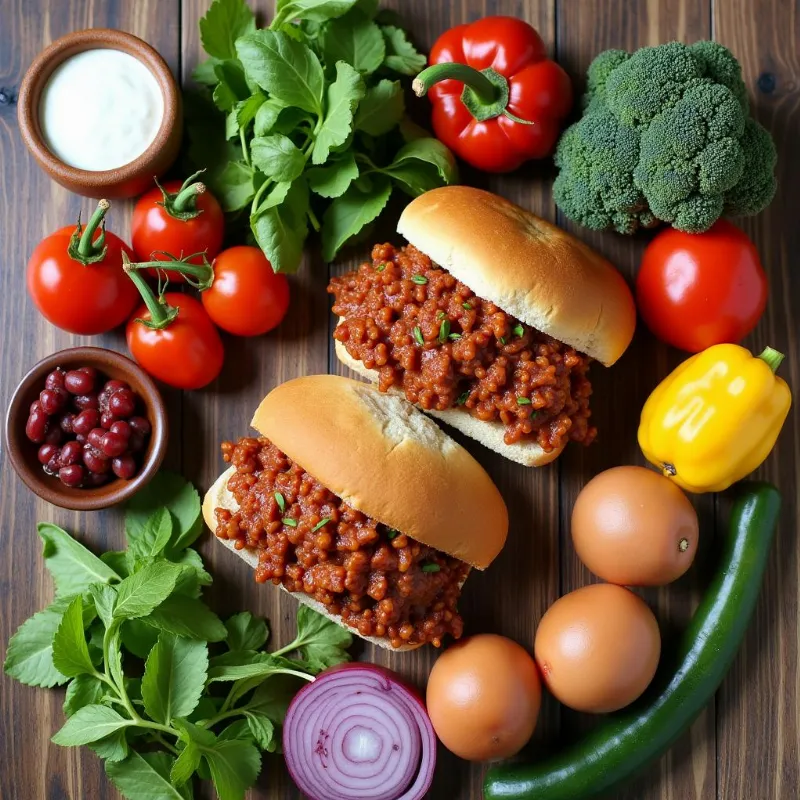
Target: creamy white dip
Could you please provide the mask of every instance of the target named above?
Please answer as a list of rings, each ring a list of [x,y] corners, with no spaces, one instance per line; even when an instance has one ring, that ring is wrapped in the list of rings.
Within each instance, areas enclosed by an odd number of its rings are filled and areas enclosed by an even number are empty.
[[[56,157],[72,167],[90,171],[112,170],[129,163],[142,154],[156,137],[164,114],[164,102],[162,92],[154,75],[140,60],[122,51],[98,48],[77,54],[67,59],[55,69],[45,85],[40,99],[39,116],[42,133],[47,146]]]

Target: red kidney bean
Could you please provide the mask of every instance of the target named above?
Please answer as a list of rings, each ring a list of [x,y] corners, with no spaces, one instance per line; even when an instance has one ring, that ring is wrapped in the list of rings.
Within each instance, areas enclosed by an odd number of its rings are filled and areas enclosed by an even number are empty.
[[[127,443],[132,431],[130,423],[124,420],[119,420],[111,424],[110,429],[108,430],[124,438]]]
[[[73,430],[76,434],[81,434],[86,435],[94,428],[99,427],[100,415],[97,409],[90,408],[84,410],[75,416],[72,424]]]
[[[65,389],[61,388],[46,389],[41,392],[39,399],[42,410],[49,415],[54,415],[64,408],[68,400],[69,396]]]
[[[72,426],[76,415],[71,412],[65,412],[58,418],[58,424],[62,432],[67,435],[74,433]]]
[[[81,410],[89,408],[96,409],[100,409],[100,401],[98,395],[94,394],[89,394],[85,395],[78,395],[73,398],[73,402],[76,407]]]
[[[74,440],[64,444],[59,453],[59,462],[62,467],[79,463],[82,456],[82,445],[78,442]]]
[[[119,418],[126,418],[134,414],[135,410],[135,395],[129,390],[121,389],[114,392],[109,398],[108,405],[109,411]]]
[[[103,388],[105,392],[106,391],[110,394],[116,390],[122,389],[129,390],[130,388],[129,383],[119,380],[113,379],[106,382]]]
[[[128,442],[128,448],[130,452],[135,454],[144,450],[145,442],[145,437],[135,432],[133,432]]]
[[[75,438],[75,441],[82,445],[86,443],[87,441],[87,435],[82,434],[78,434]]]
[[[95,377],[88,373],[80,370],[73,370],[66,373],[64,380],[64,388],[73,395],[88,395],[94,391],[95,383]]]
[[[99,450],[101,441],[106,432],[102,427],[96,427],[90,431],[87,437],[87,440],[90,445]]]
[[[127,450],[127,441],[121,436],[111,431],[107,431],[100,440],[99,449],[104,455],[110,458],[116,457],[121,455]]]
[[[135,460],[129,453],[112,459],[112,470],[116,476],[122,479],[129,480],[136,474],[137,469]]]
[[[32,402],[29,408],[29,414],[31,414],[35,411],[41,409],[41,405],[38,398],[36,400]]]
[[[139,416],[129,417],[128,423],[132,432],[136,433],[143,437],[145,437],[151,433],[151,426],[149,422],[146,418]]]
[[[110,460],[104,456],[96,449],[92,445],[87,443],[83,448],[83,452],[82,456],[84,465],[90,472],[102,474],[110,471]]]
[[[53,444],[46,443],[40,446],[37,455],[39,462],[43,465],[47,464],[53,456],[58,456],[59,452],[59,448]]]
[[[48,429],[48,418],[45,412],[40,408],[30,414],[26,424],[26,436],[32,441],[38,444],[44,442]]]
[[[45,472],[50,475],[55,475],[60,468],[59,459],[59,453],[57,452],[52,456],[48,462],[44,467]]]
[[[83,485],[88,488],[95,488],[103,485],[108,482],[110,476],[107,474],[101,474],[92,472],[88,472],[85,477]]]
[[[83,482],[85,473],[83,467],[77,464],[61,467],[58,472],[59,479],[66,485],[72,487],[79,487]]]
[[[45,386],[47,389],[64,388],[65,373],[64,370],[59,367],[48,374],[45,380]]]

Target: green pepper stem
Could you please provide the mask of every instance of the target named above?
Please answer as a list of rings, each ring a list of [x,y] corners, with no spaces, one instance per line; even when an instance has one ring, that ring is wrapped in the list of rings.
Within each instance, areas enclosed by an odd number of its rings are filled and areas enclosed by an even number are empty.
[[[159,330],[166,328],[177,317],[179,309],[171,306],[162,298],[157,298],[152,289],[141,274],[134,268],[124,250],[122,256],[124,271],[133,282],[140,294],[150,314],[150,320],[137,319],[137,321],[151,328]]]
[[[443,80],[457,80],[470,88],[477,96],[481,102],[488,104],[494,103],[500,96],[497,87],[481,72],[465,64],[454,62],[447,62],[429,66],[417,75],[412,84],[413,91],[419,97],[424,96],[433,85]]]
[[[763,351],[758,357],[767,363],[773,373],[776,373],[785,356],[778,351],[768,346]]]
[[[105,239],[102,233],[96,244],[93,240],[98,227],[104,224],[104,219],[106,214],[110,207],[109,200],[101,199],[86,226],[80,235],[77,251],[78,255],[84,258],[89,258],[102,251],[105,243]],[[77,227],[80,227],[80,219]]]

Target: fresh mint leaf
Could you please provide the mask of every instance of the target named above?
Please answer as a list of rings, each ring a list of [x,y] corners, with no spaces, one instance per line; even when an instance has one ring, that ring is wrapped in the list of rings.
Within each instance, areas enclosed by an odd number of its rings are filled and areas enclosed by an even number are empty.
[[[253,170],[246,164],[240,161],[232,161],[227,163],[221,173],[215,178],[213,186],[214,192],[224,211],[229,212],[237,211],[247,206],[252,200],[255,195],[254,176]]]
[[[161,555],[171,541],[173,533],[173,521],[170,511],[165,506],[155,510],[147,520],[137,536],[129,537],[129,551],[137,558]]]
[[[145,565],[137,572],[122,581],[117,590],[117,598],[113,613],[114,619],[132,619],[148,615],[172,593],[178,576],[183,568],[169,562],[161,561]]]
[[[257,745],[264,750],[274,749],[275,726],[269,718],[262,714],[246,710],[245,715],[249,728]]]
[[[425,67],[427,60],[425,56],[417,51],[415,47],[408,41],[406,32],[402,29],[393,25],[383,25],[381,29],[385,39],[386,49],[385,66],[392,70],[405,75],[414,76]]]
[[[309,208],[308,189],[304,179],[301,178],[294,182],[281,206],[267,209],[251,218],[251,228],[258,244],[264,252],[276,272],[293,273],[297,271],[301,262],[303,247],[308,231],[307,215]]]
[[[128,550],[124,551],[106,551],[100,555],[100,559],[106,564],[118,575],[120,580],[126,577],[130,574],[131,560],[128,555]]]
[[[89,587],[89,591],[92,598],[98,615],[106,627],[110,627],[112,620],[114,606],[116,602],[117,592],[115,588],[106,584],[94,584]]]
[[[267,210],[278,206],[284,202],[288,194],[291,189],[292,183],[287,181],[283,181],[274,185],[260,204],[258,213],[262,213]]]
[[[37,525],[37,531],[44,544],[43,553],[45,564],[52,576],[56,587],[56,596],[72,595],[83,592],[93,583],[108,583],[120,580],[120,576],[110,567],[61,528],[51,523],[44,522]]]
[[[245,611],[232,616],[224,623],[227,630],[227,645],[230,651],[251,650],[257,650],[264,646],[269,636],[269,630],[265,620],[255,617],[249,612]]]
[[[276,11],[276,16],[272,26],[277,26],[293,20],[299,20],[315,22],[322,22],[344,15],[353,8],[358,0],[278,0]]]
[[[208,652],[206,643],[177,636],[163,631],[147,659],[142,684],[142,696],[146,713],[155,721],[167,724],[174,717],[184,717],[189,715],[197,705],[204,687],[208,670]]]
[[[191,74],[192,80],[201,85],[211,87],[215,86],[218,81],[214,68],[221,60],[211,57],[196,65]]]
[[[192,639],[209,642],[223,641],[227,634],[226,628],[218,616],[199,600],[185,595],[172,594],[152,612],[139,621],[155,628]]]
[[[159,630],[145,623],[144,619],[137,619],[125,620],[120,627],[120,638],[124,648],[140,659],[145,660],[157,642]]]
[[[244,71],[240,63],[234,60],[225,60],[215,64],[214,69],[218,82],[213,90],[212,99],[217,108],[222,111],[230,111],[241,101],[246,100],[251,94]]]
[[[299,651],[306,662],[318,671],[350,660],[347,650],[352,644],[352,635],[345,629],[306,606],[299,606],[297,614],[297,636],[291,648]]]
[[[305,45],[294,40],[281,31],[259,30],[238,39],[236,43],[237,54],[249,78],[273,97],[287,105],[295,106],[321,116],[325,80],[321,64],[314,52]]]
[[[53,664],[53,640],[66,610],[73,598],[62,597],[43,610],[35,614],[21,625],[10,639],[3,671],[23,684],[48,688],[62,684],[68,680]]]
[[[201,759],[201,754],[200,750],[194,742],[190,741],[179,754],[172,767],[170,774],[170,780],[174,785],[179,786],[189,781],[199,766]]]
[[[270,178],[276,181],[287,182],[291,183],[302,174],[305,166],[305,158],[302,151],[286,136],[278,134],[256,137],[251,141],[251,155],[253,165]]]
[[[314,193],[327,198],[340,197],[360,174],[355,157],[352,152],[347,152],[340,158],[329,160],[325,166],[311,168],[306,174],[309,186]]]
[[[254,121],[256,115],[261,107],[266,101],[265,95],[260,92],[256,92],[246,99],[237,104],[235,110],[237,122],[240,129],[246,130],[250,123]]]
[[[255,30],[255,18],[253,12],[244,0],[214,0],[206,13],[199,21],[200,37],[204,50],[211,56],[222,59],[236,58],[235,43],[236,39]]]
[[[313,164],[320,165],[326,162],[332,149],[344,143],[352,131],[353,125],[353,115],[359,102],[365,93],[365,85],[360,75],[351,65],[344,61],[337,61],[336,66],[336,80],[328,87],[327,98],[327,110],[322,125],[317,134],[313,147],[311,160]]]
[[[124,684],[125,680],[122,668],[121,634],[116,619],[112,624],[112,633],[108,641],[108,650],[106,664],[110,675],[114,683],[119,686]]]
[[[376,177],[369,192],[362,192],[354,184],[341,196],[333,200],[324,215],[321,235],[322,241],[322,257],[327,262],[332,261],[341,247],[366,225],[378,217],[388,201],[392,189],[390,181],[381,175]]]
[[[253,678],[265,678],[274,674],[284,674],[288,670],[294,672],[298,671],[298,665],[287,659],[264,652],[250,653],[246,650],[236,653],[226,653],[224,663],[220,662],[220,657],[215,657],[210,663],[207,683],[220,682],[218,681],[229,682]]]
[[[272,131],[281,113],[287,107],[273,98],[270,98],[260,106],[256,114],[254,124],[254,132],[255,136],[264,136]]]
[[[210,585],[212,581],[211,575],[205,570],[201,556],[193,549],[174,551],[167,558],[174,563],[186,567],[176,581],[175,593],[184,595],[194,598],[198,598],[202,591],[202,587]]]
[[[199,494],[192,484],[179,475],[166,471],[160,471],[151,482],[137,492],[127,504],[125,518],[125,527],[128,546],[131,547],[133,540],[140,536],[143,528],[154,511],[163,507],[168,508],[174,518],[173,541],[169,543],[171,551],[181,550],[189,547],[202,532],[201,505]]]
[[[52,649],[53,664],[58,671],[69,678],[84,674],[90,674],[94,672],[94,666],[90,658],[84,629],[83,608],[83,601],[81,596],[77,595],[69,604],[54,635]]]
[[[173,721],[173,725],[179,733],[181,741],[185,743],[192,741],[203,747],[212,747],[217,738],[212,731],[194,724],[183,718],[177,718]]]
[[[218,741],[227,741],[239,739],[256,743],[252,732],[246,719],[239,719],[224,728],[219,734],[217,738]]]
[[[171,783],[168,776],[173,762],[165,754],[146,754],[150,760],[146,759],[136,751],[132,751],[126,760],[115,762],[106,762],[105,767],[107,776],[118,790],[129,800],[184,800],[184,796]],[[155,768],[150,762],[155,755],[162,756],[156,763],[166,761],[168,765],[166,776],[160,770]]]
[[[258,686],[247,704],[248,710],[265,716],[276,724],[282,724],[285,718],[292,699],[305,682],[297,677],[282,674],[278,674],[271,677]]]
[[[204,749],[203,758],[208,765],[219,800],[243,800],[246,790],[254,784],[261,767],[261,755],[255,746],[242,740],[233,740],[229,741],[217,741],[212,749]]]
[[[197,706],[188,719],[195,723],[207,720],[215,716],[219,711],[224,699],[216,697],[210,696],[206,694],[202,696]]]
[[[122,729],[95,742],[88,744],[88,747],[96,753],[99,757],[111,762],[117,762],[126,758],[129,754],[129,749],[126,737],[126,733],[127,729]]]
[[[63,707],[65,716],[69,717],[75,714],[80,708],[90,705],[99,704],[108,691],[107,685],[94,675],[86,674],[79,674],[67,686]]]
[[[94,704],[83,707],[70,717],[64,725],[51,739],[53,743],[63,746],[75,746],[97,741],[123,728],[131,726],[134,722],[121,716],[117,711],[104,705]]]
[[[322,39],[323,56],[328,63],[343,61],[349,64],[362,75],[369,75],[379,69],[383,62],[386,54],[386,49],[382,32],[378,26],[358,9],[354,9],[344,16],[329,23],[325,27]]]
[[[366,93],[358,108],[355,119],[355,128],[374,136],[384,135],[398,125],[405,112],[405,106],[402,86],[399,81],[394,81],[383,79],[377,84],[367,89]]]

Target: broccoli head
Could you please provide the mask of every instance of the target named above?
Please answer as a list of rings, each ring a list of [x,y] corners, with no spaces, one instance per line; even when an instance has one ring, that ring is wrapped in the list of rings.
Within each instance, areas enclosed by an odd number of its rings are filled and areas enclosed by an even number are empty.
[[[676,228],[694,233],[706,230],[723,214],[756,214],[770,202],[775,192],[775,150],[769,133],[749,117],[746,92],[738,62],[726,48],[714,42],[699,42],[689,46],[675,42],[643,49],[631,55],[617,49],[601,53],[589,67],[584,117],[565,131],[556,150],[555,162],[560,171],[553,188],[557,205],[569,218],[595,229],[612,228],[624,234],[669,221]]]

